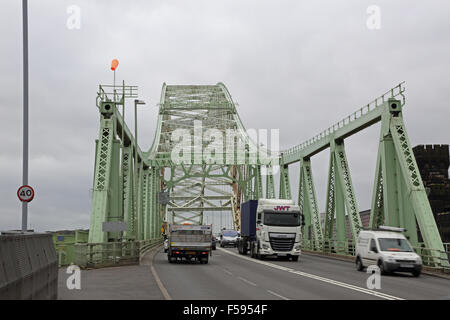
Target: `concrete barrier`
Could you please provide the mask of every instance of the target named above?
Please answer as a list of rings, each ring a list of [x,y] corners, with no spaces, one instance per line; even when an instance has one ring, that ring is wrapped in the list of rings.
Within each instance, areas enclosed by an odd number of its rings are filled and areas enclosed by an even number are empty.
[[[57,299],[58,275],[58,261],[56,251],[52,239],[52,235],[47,233],[15,232],[3,232],[0,236],[0,299],[11,299],[15,300],[32,299]]]

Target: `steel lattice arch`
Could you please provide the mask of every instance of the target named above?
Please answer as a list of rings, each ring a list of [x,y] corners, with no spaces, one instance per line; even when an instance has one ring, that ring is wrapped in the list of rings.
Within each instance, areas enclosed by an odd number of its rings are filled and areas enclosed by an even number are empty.
[[[349,253],[362,226],[345,149],[345,139],[380,121],[381,127],[374,179],[370,221],[370,228],[384,225],[407,228],[406,235],[413,246],[419,247],[418,228],[423,238],[423,244],[435,261],[439,260],[444,249],[409,140],[403,118],[403,111],[405,107],[404,82],[398,85],[342,120],[307,141],[282,152],[272,151],[262,147],[246,130],[238,115],[236,105],[224,84],[212,85],[162,85],[156,130],[151,148],[146,152],[141,150],[123,118],[126,100],[137,98],[137,86],[99,86],[97,104],[100,114],[99,138],[96,142],[96,152],[89,243],[123,242],[161,239],[161,226],[165,223],[185,223],[202,224],[204,212],[227,211],[232,213],[235,228],[239,229],[240,204],[248,199],[276,198],[273,169],[279,166],[280,183],[278,197],[284,199],[293,199],[289,179],[289,164],[300,163],[298,194],[298,203],[305,217],[303,246],[315,250],[322,250],[332,247],[335,252]],[[326,150],[330,153],[325,219],[321,221],[312,172],[311,156]],[[126,229],[119,231],[103,231],[104,222],[122,222]],[[352,233],[349,240],[346,235],[346,216]],[[265,193],[262,172],[265,173]]]

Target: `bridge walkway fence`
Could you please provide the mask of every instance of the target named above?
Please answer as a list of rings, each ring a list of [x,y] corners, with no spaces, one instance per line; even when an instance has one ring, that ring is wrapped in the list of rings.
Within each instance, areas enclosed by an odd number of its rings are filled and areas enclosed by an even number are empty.
[[[134,241],[118,242],[96,243],[81,243],[75,244],[74,263],[81,268],[95,268],[117,266],[124,265],[137,264],[144,255],[150,250],[162,244],[163,240],[158,238],[156,239]]]

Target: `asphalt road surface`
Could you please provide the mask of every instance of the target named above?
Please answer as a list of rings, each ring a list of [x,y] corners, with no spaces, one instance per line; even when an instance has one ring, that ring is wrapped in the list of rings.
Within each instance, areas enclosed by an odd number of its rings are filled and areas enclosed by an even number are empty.
[[[171,264],[167,260],[167,255],[162,250],[156,254],[153,265],[162,284],[172,299],[202,299],[235,300],[246,299],[271,300],[282,299],[286,300],[309,299],[356,299],[360,300],[373,299],[381,300],[416,299],[450,299],[450,280],[422,274],[419,278],[403,273],[381,276],[381,289],[368,289],[366,283],[370,275],[365,272],[358,272],[353,263],[305,254],[301,256],[298,262],[284,261],[273,259],[258,260],[238,254],[236,248],[217,248],[207,264],[191,263],[184,262]]]

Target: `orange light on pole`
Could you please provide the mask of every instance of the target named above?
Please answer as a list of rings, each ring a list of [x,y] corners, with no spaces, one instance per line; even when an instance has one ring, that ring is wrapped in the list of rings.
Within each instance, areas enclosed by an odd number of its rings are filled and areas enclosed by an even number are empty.
[[[119,62],[117,59],[113,59],[111,65],[111,70],[114,71],[115,71],[118,66]]]

